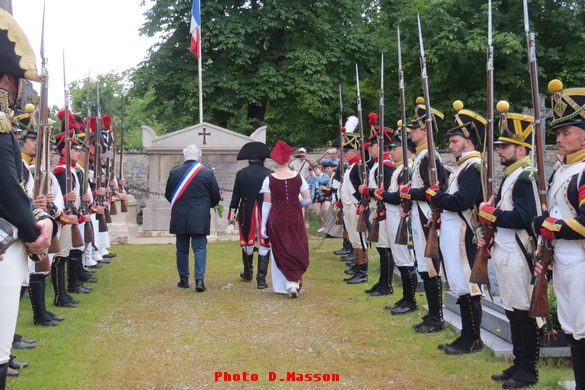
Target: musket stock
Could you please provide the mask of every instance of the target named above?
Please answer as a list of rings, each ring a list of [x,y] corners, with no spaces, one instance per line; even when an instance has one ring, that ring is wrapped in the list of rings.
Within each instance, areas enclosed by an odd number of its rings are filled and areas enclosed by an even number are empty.
[[[428,163],[430,186],[434,185],[437,181],[437,171],[435,157],[433,134],[433,123],[427,74],[426,59],[424,49],[420,16],[418,16],[419,39],[421,56],[420,61],[423,86],[424,102],[426,110],[426,120],[425,129],[427,133],[428,155]],[[438,221],[440,217],[440,210],[431,204],[432,212],[432,220],[427,238],[424,256],[433,259],[438,259],[440,256],[439,251],[438,234],[437,230],[438,226]],[[438,273],[439,269],[435,269]]]
[[[539,96],[537,65],[534,34],[529,32],[529,24],[527,0],[523,0],[525,27],[528,51],[528,59],[530,72],[532,99],[534,109],[533,136],[537,161],[538,189],[541,206],[547,206],[548,202],[546,193],[547,189],[544,173],[544,150],[545,134],[541,118]],[[543,240],[541,235],[538,242],[537,257],[540,256],[542,271],[536,279],[529,311],[529,315],[533,317],[548,317],[550,313],[546,275],[546,271],[551,263],[553,251],[550,240]]]
[[[407,139],[408,135],[406,125],[406,112],[405,91],[404,74],[402,66],[400,30],[398,26],[397,30],[399,77],[399,85],[401,108],[401,143],[403,159],[403,180],[405,184],[409,182],[408,154]],[[408,217],[400,219],[396,237],[395,243],[399,245],[408,245],[409,232],[408,223]],[[402,200],[402,209],[405,214],[409,213],[413,203],[409,200]]]
[[[488,202],[493,193],[493,146],[494,118],[493,109],[494,105],[493,64],[492,27],[492,1],[488,0],[488,36],[487,59],[486,69],[487,77],[487,93],[488,97],[486,135],[484,147],[487,163],[486,176],[483,181],[484,195],[484,202]],[[470,282],[485,285],[489,283],[488,270],[488,260],[490,256],[490,250],[492,240],[496,229],[492,225],[483,224],[482,237],[485,243],[478,251],[475,258],[470,276]]]

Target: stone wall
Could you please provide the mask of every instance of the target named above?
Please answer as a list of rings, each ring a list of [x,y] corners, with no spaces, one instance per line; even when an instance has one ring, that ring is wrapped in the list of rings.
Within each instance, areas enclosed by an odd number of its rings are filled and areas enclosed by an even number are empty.
[[[148,155],[141,149],[127,149],[124,151],[123,164],[123,174],[126,180],[132,185],[146,190],[148,186]],[[550,175],[555,161],[556,151],[556,147],[548,146],[546,151],[547,153],[547,158],[545,166],[545,173],[547,180]],[[138,212],[144,206],[149,194],[135,189],[129,188],[127,191],[135,197],[137,202],[136,209]],[[451,167],[455,167],[455,161],[451,153],[447,150],[440,150],[439,153],[445,164]],[[496,177],[495,184],[499,185],[503,173],[503,169],[496,160],[496,164],[494,170]],[[308,152],[308,158],[313,161],[325,151],[325,149],[315,149]],[[266,165],[270,168],[276,168],[272,160],[268,159]],[[119,153],[116,158],[117,165],[116,170],[116,176],[119,172]]]

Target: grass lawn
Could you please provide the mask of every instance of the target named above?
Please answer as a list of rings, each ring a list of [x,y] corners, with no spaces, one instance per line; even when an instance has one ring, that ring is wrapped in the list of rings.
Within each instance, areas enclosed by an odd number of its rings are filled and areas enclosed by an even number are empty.
[[[331,252],[340,247],[341,239],[327,239],[319,248],[320,238],[315,232],[317,225],[312,220],[311,237],[311,265],[305,276],[303,290],[298,300],[275,294],[270,290],[256,290],[255,283],[245,283],[238,277],[242,266],[238,241],[209,243],[206,279],[207,292],[195,293],[192,279],[190,289],[178,289],[173,245],[150,245],[116,246],[110,249],[119,255],[94,274],[99,280],[91,294],[78,296],[82,301],[76,309],[58,308],[52,306],[53,291],[48,280],[47,307],[67,319],[55,328],[34,327],[29,299],[22,299],[17,333],[39,339],[35,350],[12,350],[19,361],[28,361],[31,367],[21,370],[21,376],[8,381],[8,389],[167,389],[232,388],[339,389],[496,389],[502,386],[490,381],[490,375],[508,367],[509,362],[486,351],[467,356],[448,356],[436,348],[438,344],[456,338],[451,329],[428,335],[417,334],[411,327],[424,313],[424,309],[405,316],[393,316],[383,307],[401,298],[401,288],[396,286],[394,296],[372,298],[362,291],[377,281],[379,266],[375,250],[371,252],[370,283],[352,286],[342,282],[344,266]],[[541,360],[539,389],[555,389],[557,381],[572,379],[572,371],[565,359]],[[308,374],[337,374],[339,381],[314,383],[286,381],[287,373]],[[216,372],[232,374],[232,381],[215,380]],[[259,379],[253,383],[235,382],[235,373],[242,379],[245,371],[249,380]],[[416,295],[420,305],[425,303],[424,296]],[[275,380],[269,381],[269,374],[274,372]]]

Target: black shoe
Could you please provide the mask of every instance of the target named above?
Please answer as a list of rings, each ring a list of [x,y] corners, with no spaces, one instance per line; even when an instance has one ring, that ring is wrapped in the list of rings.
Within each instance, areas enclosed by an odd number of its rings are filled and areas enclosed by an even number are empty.
[[[31,344],[35,344],[37,341],[36,339],[32,338],[24,338],[23,336],[16,334],[15,333],[14,341],[23,341],[23,342]]]
[[[59,321],[59,322],[64,320],[65,318],[62,316],[58,316],[55,314],[47,310],[47,314],[51,317],[51,319],[55,321]]]
[[[89,274],[92,275],[96,272],[96,271],[92,269],[88,269],[85,265],[84,267],[84,271]]]
[[[102,258],[114,258],[118,256],[114,253],[111,253],[110,251],[110,253],[103,255]]]
[[[78,286],[75,290],[71,291],[68,292],[73,293],[79,294],[80,293],[87,294],[91,291],[84,286]],[[67,307],[69,306],[64,306]]]
[[[342,249],[334,251],[333,254],[343,256],[348,254],[352,252],[351,249],[343,248]]]
[[[380,283],[377,283],[375,284],[369,289],[364,290],[364,292],[369,294],[372,293],[377,290],[380,285]]]
[[[502,388],[507,389],[511,388],[513,389],[527,387],[531,386],[537,382],[526,382],[512,378],[507,379],[502,385]]]
[[[15,369],[25,368],[29,366],[30,365],[26,362],[19,362],[14,360],[15,356],[10,355],[10,359],[8,365],[8,367]]]
[[[506,381],[512,377],[512,376],[506,373],[500,373],[498,374],[494,374],[491,376],[491,380],[498,382]]]
[[[241,271],[240,274],[241,279],[246,282],[251,282],[252,280],[252,275],[246,275],[246,273],[245,271]]]
[[[405,298],[402,298],[394,304],[393,305],[389,305],[385,306],[385,309],[390,310],[394,309],[395,308],[400,307],[405,300]]]
[[[468,349],[468,343],[461,342],[460,344],[456,344],[448,346],[444,349],[446,354],[451,355],[460,355],[473,353],[482,351],[484,348],[484,344],[480,341],[478,342],[474,342],[472,346]]]
[[[418,308],[416,306],[414,307],[406,305],[394,305],[390,310],[392,315],[401,315],[409,313],[414,311]]]
[[[189,288],[189,284],[188,279],[179,279],[181,280],[177,283],[177,287],[182,288]]]
[[[195,290],[198,292],[202,292],[206,291],[206,286],[205,288],[204,281],[202,280],[196,280],[196,285]]]
[[[93,287],[87,286],[86,286],[82,284],[80,287],[85,288],[87,290],[91,292],[93,289]]]
[[[64,301],[60,302],[54,302],[54,305],[58,307],[76,308],[76,304],[72,302],[68,301]]]
[[[350,268],[346,270],[344,270],[344,273],[348,275],[355,275],[356,272],[355,267],[351,267],[353,268]]]
[[[84,282],[93,283],[97,283],[98,279],[93,277],[90,277],[89,279]]]
[[[97,263],[96,264],[92,266],[88,266],[88,268],[97,269],[102,268],[102,266],[99,262]]]
[[[438,332],[444,330],[444,325],[433,325],[425,323],[414,329],[418,333],[431,333]]]
[[[36,348],[36,344],[32,343],[29,343],[25,342],[21,339],[12,343],[12,348],[15,349],[32,349]]]
[[[111,263],[109,259],[110,258],[104,257],[103,256],[101,260],[99,260],[99,263],[104,264],[109,264]]]
[[[371,295],[369,296],[376,297],[388,295],[392,295],[393,293],[393,291],[387,288],[386,288],[381,287],[369,294]]]
[[[355,257],[354,257],[353,253],[350,253],[350,254],[343,256],[340,259],[340,261],[346,261],[344,262],[351,261],[355,261]]]

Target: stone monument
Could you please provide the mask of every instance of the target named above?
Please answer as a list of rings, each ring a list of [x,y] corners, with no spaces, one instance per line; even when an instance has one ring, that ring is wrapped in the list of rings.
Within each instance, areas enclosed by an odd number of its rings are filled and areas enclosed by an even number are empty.
[[[220,203],[225,209],[224,214],[221,218],[211,209],[211,236],[223,235],[227,226],[227,213],[237,170],[247,165],[247,161],[237,161],[236,157],[243,144],[254,141],[266,143],[266,126],[260,127],[249,136],[234,132],[209,123],[204,122],[199,124],[158,137],[150,127],[142,126],[143,147],[148,156],[148,187],[151,192],[164,193],[169,172],[173,167],[183,163],[182,149],[191,144],[197,144],[202,150],[201,163],[213,169],[219,186],[226,198]],[[151,194],[146,202],[143,212],[143,224],[139,236],[155,236],[168,235],[170,220],[170,204],[163,196]]]

